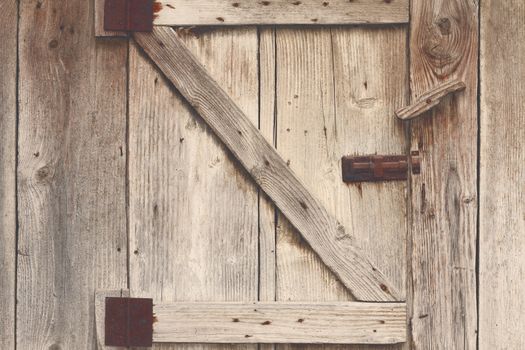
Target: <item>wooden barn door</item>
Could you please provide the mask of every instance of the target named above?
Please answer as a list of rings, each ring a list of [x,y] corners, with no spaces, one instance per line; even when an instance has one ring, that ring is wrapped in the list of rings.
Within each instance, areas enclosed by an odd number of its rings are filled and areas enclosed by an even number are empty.
[[[476,96],[477,8],[463,1],[436,2],[412,1],[412,24],[371,26],[267,27],[178,28],[179,37],[285,160],[306,186],[351,234],[400,293],[401,300],[408,299],[409,341],[386,348],[473,348],[475,344],[475,206],[469,206],[475,195],[476,163]],[[132,295],[148,295],[159,301],[353,301],[351,293],[344,287],[261,190],[254,183],[239,163],[133,40],[129,49],[129,282]],[[341,157],[345,155],[407,154],[417,149],[422,156],[423,173],[406,181],[346,184],[341,179]],[[467,82],[467,92],[445,100],[437,109],[411,125],[393,117],[395,110],[419,98],[426,90],[453,77]],[[255,349],[257,345],[186,345],[165,345],[161,348],[238,348]],[[286,345],[258,345],[265,349],[297,347]]]
[[[209,72],[274,146],[290,167],[325,206],[355,237],[402,294],[402,299],[406,296],[407,203],[408,187],[406,182],[368,183],[349,185],[341,181],[341,156],[346,155],[407,154],[406,125],[392,117],[396,108],[408,103],[407,26],[395,26],[372,28],[338,26],[323,28],[252,27],[178,31],[179,35]],[[352,296],[325,266],[296,231],[257,187],[202,120],[194,113],[134,43],[130,47],[129,197],[130,243],[130,287],[133,295],[142,293],[160,301],[353,301]],[[209,345],[209,348],[231,348],[231,346]],[[184,348],[202,348],[202,345],[185,345]],[[257,348],[253,345],[238,345],[239,348]]]
[[[165,343],[153,345],[157,349],[337,350],[392,349],[476,349],[477,329],[476,233],[483,232],[481,251],[490,254],[492,226],[478,216],[478,186],[486,191],[481,213],[491,213],[502,195],[490,199],[491,183],[498,181],[499,139],[487,129],[501,119],[484,114],[483,138],[478,140],[478,0],[163,0],[155,1],[154,33],[177,32],[170,44],[181,42],[240,109],[231,114],[246,116],[278,155],[257,167],[238,159],[243,146],[231,152],[231,139],[244,139],[244,146],[258,145],[230,120],[231,134],[219,138],[201,112],[217,101],[211,93],[191,94],[202,87],[202,79],[185,91],[172,85],[174,79],[158,68],[172,56],[187,57],[185,50],[167,50],[153,33],[107,33],[101,30],[105,0],[9,0],[0,5],[1,60],[0,153],[0,264],[0,309],[7,315],[0,322],[0,349],[104,349],[93,297],[98,289],[129,289],[132,297],[149,296],[157,303],[184,302],[358,302],[368,305],[404,305],[394,326],[400,336],[381,339],[386,345],[243,344]],[[421,159],[421,173],[401,181],[344,184],[341,177],[343,155],[409,155],[417,150]],[[295,201],[294,206],[275,206],[276,182],[266,182],[264,169],[278,165],[278,174],[296,173],[290,184],[295,190],[300,179],[309,202]],[[441,83],[460,80],[467,88],[437,102],[424,94]],[[396,109],[417,101],[436,108],[409,122],[394,117]],[[478,141],[494,170],[487,176],[478,177]],[[341,245],[338,254],[356,263],[337,264],[327,256]],[[332,245],[310,244],[314,236],[328,232]],[[480,270],[499,273],[499,264],[489,265],[489,254]],[[483,335],[479,345],[496,343],[502,337]],[[494,89],[500,74],[485,81],[484,90]],[[494,294],[486,287],[479,304],[483,307]],[[484,24],[488,33],[492,22],[487,0]],[[481,276],[480,285],[492,287],[491,273]],[[246,10],[245,24],[233,14]],[[484,328],[502,324],[481,319]],[[150,44],[165,55],[153,57]],[[296,316],[294,324],[308,324],[308,320]],[[372,258],[374,264],[361,264],[363,256]],[[490,34],[486,49],[498,41]],[[508,60],[505,55],[494,55],[496,62]],[[482,72],[498,71],[487,63]],[[304,216],[310,224],[296,228]],[[254,344],[247,332],[241,340]],[[510,132],[507,144],[516,145]],[[272,327],[264,320],[256,326]],[[360,246],[362,256],[351,249]],[[257,155],[258,147],[247,150]],[[278,200],[286,204],[286,194]]]
[[[156,303],[183,302],[303,302],[386,301],[407,304],[407,341],[383,340],[389,349],[432,348],[474,348],[476,335],[475,220],[477,135],[477,5],[458,0],[429,3],[417,0],[405,5],[406,23],[394,24],[379,16],[376,25],[276,26],[161,27],[171,20],[167,9],[156,15],[158,28],[151,34],[137,34],[129,41],[128,62],[127,180],[128,282],[131,295],[152,297]],[[346,183],[341,180],[342,156],[379,155],[410,155],[416,152],[421,156],[421,174],[408,176],[408,180]],[[317,348],[322,345],[242,345],[164,344],[158,348],[256,349]],[[422,105],[439,105],[413,122],[394,117],[397,109],[419,100]],[[460,79],[463,91],[440,100],[426,93],[441,83]],[[292,178],[289,184],[299,195],[282,194],[283,184],[272,182],[291,171],[303,183],[299,185]],[[187,3],[168,0],[155,6],[184,9]],[[374,264],[363,263],[352,247],[357,246]],[[206,24],[207,4],[202,12],[187,9]],[[342,267],[329,255],[335,250],[348,264]],[[211,14],[221,25],[231,17]],[[363,349],[364,345],[347,345],[352,349]],[[233,8],[245,6],[234,2]]]

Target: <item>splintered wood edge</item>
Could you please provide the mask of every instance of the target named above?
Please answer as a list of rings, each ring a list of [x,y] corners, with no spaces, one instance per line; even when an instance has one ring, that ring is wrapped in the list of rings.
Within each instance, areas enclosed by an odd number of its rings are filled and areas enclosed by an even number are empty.
[[[462,80],[455,79],[436,86],[432,89],[427,91],[414,103],[408,106],[401,108],[395,112],[398,119],[405,120],[414,119],[438,105],[445,97],[455,92],[466,89],[466,85]]]
[[[350,234],[345,229],[308,190],[273,147],[223,89],[219,86],[171,28],[155,26],[152,33],[134,33],[134,38],[157,66],[201,116],[223,143],[232,153],[260,187],[272,200],[290,222],[306,240],[328,268],[332,271],[359,301],[402,301],[400,295],[394,286],[361,249],[352,242]]]
[[[98,349],[113,350],[121,349],[121,347],[114,347],[105,345],[105,297],[130,297],[130,291],[126,289],[117,289],[115,290],[97,290],[95,294],[95,300],[94,304],[95,308],[95,326]]]

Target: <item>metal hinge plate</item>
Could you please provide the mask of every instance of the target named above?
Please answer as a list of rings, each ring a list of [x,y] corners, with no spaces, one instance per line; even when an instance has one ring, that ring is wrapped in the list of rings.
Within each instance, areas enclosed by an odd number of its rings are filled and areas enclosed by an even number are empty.
[[[409,158],[405,155],[373,155],[369,156],[344,156],[342,159],[342,176],[344,182],[366,182],[389,181],[396,181],[407,180],[409,167]],[[411,158],[411,166],[413,174],[419,174],[421,170],[419,153],[417,151],[412,153]]]
[[[104,11],[104,30],[109,31],[123,31],[148,32],[153,30],[153,0],[105,0]]]
[[[105,346],[135,347],[151,347],[153,335],[153,303],[152,299],[144,298],[106,297],[105,302]]]

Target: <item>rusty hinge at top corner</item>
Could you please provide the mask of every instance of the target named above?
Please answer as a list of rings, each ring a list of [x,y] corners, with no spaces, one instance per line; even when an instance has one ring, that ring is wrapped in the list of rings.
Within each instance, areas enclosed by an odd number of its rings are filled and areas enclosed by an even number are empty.
[[[109,31],[123,31],[148,32],[153,30],[153,0],[105,0],[104,7],[104,30]]]
[[[416,151],[411,154],[410,159],[405,155],[382,155],[360,156],[344,156],[342,159],[342,174],[344,182],[369,182],[384,181],[407,180],[409,168],[409,159],[410,161],[413,174],[419,174],[421,170],[419,153]]]
[[[133,347],[152,347],[153,321],[153,299],[145,298],[113,297],[106,297],[105,304],[105,346]]]

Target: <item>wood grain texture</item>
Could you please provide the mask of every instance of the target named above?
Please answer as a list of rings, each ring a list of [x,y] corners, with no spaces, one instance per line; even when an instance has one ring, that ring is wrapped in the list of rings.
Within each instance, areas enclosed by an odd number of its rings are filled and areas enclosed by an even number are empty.
[[[127,281],[126,252],[125,165],[126,161],[126,66],[127,46],[125,42],[96,42],[93,31],[93,11],[89,2],[79,1],[64,3],[57,0],[44,1],[20,1],[19,50],[20,64],[19,87],[19,150],[18,175],[19,235],[17,301],[17,349],[93,349],[96,345],[94,315],[94,292],[96,288],[123,288]]]
[[[154,324],[153,342],[224,343],[319,343],[342,344],[350,343],[373,344],[388,344],[406,341],[406,307],[404,303],[365,303],[345,302],[315,303],[253,302],[251,303],[171,303],[155,304],[153,310],[157,320]]]
[[[340,28],[328,29],[278,29],[277,34],[277,112],[277,148],[292,170],[305,180],[307,186],[351,233],[354,240],[362,243],[364,251],[373,258],[404,297],[406,269],[405,257],[407,225],[405,215],[406,183],[369,183],[346,185],[341,180],[341,156],[351,154],[404,153],[406,149],[403,127],[392,116],[397,105],[406,103],[407,85],[406,28]],[[347,301],[353,298],[325,266],[283,216],[279,216],[277,240],[277,299],[281,301]],[[304,349],[303,346],[279,346],[279,349]],[[351,346],[343,349],[370,349],[363,346]],[[305,349],[320,349],[320,346],[309,346]],[[387,348],[405,348],[403,344]]]
[[[442,103],[431,111],[432,117],[419,119],[412,122],[412,150],[419,151],[422,158],[422,175],[412,176],[411,233],[411,259],[413,298],[412,338],[415,349],[474,349],[476,345],[477,320],[475,263],[476,259],[477,181],[477,91],[478,23],[478,2],[467,0],[442,0],[438,1],[414,0],[411,7],[411,26],[410,49],[412,101],[416,101],[425,91],[448,79],[459,79],[465,82],[466,88],[464,92],[445,98]]]
[[[18,11],[17,0],[8,0],[0,2],[0,54],[0,113],[0,309],[2,313],[0,320],[0,349],[15,349],[15,298],[16,252],[16,154],[17,150],[16,139],[17,108],[16,103],[17,77],[17,25]]]
[[[275,53],[275,28],[259,28],[259,51],[258,49],[259,63],[259,128],[262,134],[271,145],[276,146],[275,129],[276,124],[275,103],[276,98],[275,85],[275,74],[276,70]],[[259,300],[264,301],[275,301],[276,294],[276,227],[277,209],[268,197],[259,188]],[[271,350],[275,349],[275,344],[260,344],[257,350]]]
[[[152,33],[134,33],[136,40],[163,72],[203,118],[210,127],[270,198],[310,244],[328,267],[333,271],[359,300],[378,301],[391,301],[401,299],[397,291],[381,272],[375,267],[356,244],[351,234],[347,233],[342,225],[329,214],[319,201],[312,196],[279,155],[273,146],[268,143],[249,119],[209,75],[171,28],[155,27]]]
[[[130,59],[130,117],[129,134],[130,156],[129,166],[130,186],[130,279],[132,295],[139,296],[144,294],[160,301],[255,301],[258,295],[258,194],[257,189],[224,146],[218,141],[209,128],[140,50],[138,45],[132,44]],[[257,34],[255,27],[197,32],[179,31],[186,45],[250,118],[251,123],[257,124],[258,114]],[[239,349],[255,350],[256,346],[206,345],[192,344],[168,345],[155,345],[156,349]]]
[[[232,1],[216,0],[161,0],[156,2],[155,25],[257,25],[284,24],[348,24],[389,23],[407,23],[409,18],[409,0],[394,0],[390,1],[378,0],[350,1],[346,0],[329,0],[325,1],[311,0],[292,1],[288,0],[275,0],[267,1],[245,0]]]
[[[522,349],[525,343],[525,319],[523,315],[525,308],[525,259],[523,253],[525,249],[525,212],[523,180],[525,176],[525,107],[523,103],[525,72],[523,61],[525,54],[525,43],[523,39],[525,32],[525,2],[516,0],[503,2],[489,0],[481,2],[481,99],[480,202],[480,218],[479,343],[479,349]]]
[[[409,120],[418,117],[438,105],[444,98],[453,93],[462,90],[466,88],[465,84],[461,81],[454,78],[453,80],[442,83],[421,94],[418,100],[408,106],[399,109],[395,112],[397,117],[402,120]]]

